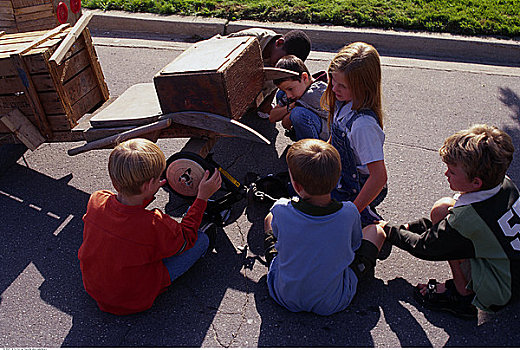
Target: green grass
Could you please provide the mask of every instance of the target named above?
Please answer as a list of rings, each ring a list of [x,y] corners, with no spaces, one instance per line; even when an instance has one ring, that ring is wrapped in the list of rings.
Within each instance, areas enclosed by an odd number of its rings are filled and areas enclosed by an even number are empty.
[[[162,14],[173,14],[207,16],[222,18],[231,20],[248,19],[260,21],[287,21],[301,23],[331,24],[358,27],[373,27],[389,29],[404,29],[470,35],[486,35],[512,37],[520,36],[520,0],[222,0],[106,0],[83,0],[83,6],[88,8],[113,9],[134,12],[146,12]]]

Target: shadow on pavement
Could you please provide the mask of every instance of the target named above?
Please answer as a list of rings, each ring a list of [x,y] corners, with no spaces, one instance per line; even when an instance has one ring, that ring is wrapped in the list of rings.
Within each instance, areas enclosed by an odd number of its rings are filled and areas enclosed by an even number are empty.
[[[499,99],[504,105],[510,109],[510,118],[517,124],[516,128],[503,128],[510,135],[515,146],[515,154],[511,165],[507,173],[516,184],[520,187],[520,97],[511,89],[507,87],[502,87],[498,89],[500,94]]]

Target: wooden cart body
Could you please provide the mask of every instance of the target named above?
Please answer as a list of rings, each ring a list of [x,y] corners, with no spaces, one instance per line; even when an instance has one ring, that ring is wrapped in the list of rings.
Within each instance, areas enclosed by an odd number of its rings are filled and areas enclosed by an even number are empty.
[[[154,83],[133,85],[118,98],[109,100],[108,91],[86,24],[89,20],[84,15],[72,29],[64,25],[49,31],[7,35],[0,36],[0,77],[5,77],[0,84],[0,143],[24,143],[33,150],[43,142],[59,142],[85,140],[87,144],[68,151],[72,155],[91,149],[112,147],[116,141],[139,136],[151,139],[178,137],[192,137],[206,141],[197,152],[202,155],[210,150],[218,136],[236,136],[264,143],[270,142],[261,135],[238,121],[250,107],[255,107],[265,80],[295,74],[291,72],[263,67],[259,43],[255,37],[226,38],[218,36],[196,43],[164,68],[154,78]]]

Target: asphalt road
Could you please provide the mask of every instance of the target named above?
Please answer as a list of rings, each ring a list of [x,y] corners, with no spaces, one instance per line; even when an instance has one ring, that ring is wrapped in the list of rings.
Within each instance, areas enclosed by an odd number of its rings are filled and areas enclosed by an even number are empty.
[[[389,258],[376,266],[376,279],[360,289],[353,303],[347,310],[328,317],[286,311],[269,298],[265,281],[267,269],[262,263],[263,218],[270,207],[244,200],[235,205],[230,224],[220,231],[216,250],[200,261],[161,296],[150,310],[136,315],[121,317],[101,312],[82,287],[77,251],[82,241],[82,219],[90,193],[96,190],[112,188],[107,171],[108,150],[99,150],[69,158],[66,151],[80,143],[43,144],[34,152],[29,152],[0,177],[0,345],[6,347],[149,347],[252,347],[313,346],[368,347],[519,346],[519,304],[513,305],[495,315],[479,312],[478,321],[468,321],[423,309],[412,298],[412,286],[433,277],[441,281],[450,277],[447,263],[421,261],[395,248]],[[390,222],[402,222],[424,216],[437,198],[452,194],[443,174],[445,170],[437,152],[445,137],[476,122],[494,124],[507,131],[520,149],[520,68],[383,57],[383,85],[385,111],[385,154],[389,177],[389,194],[380,207],[380,213]],[[133,84],[152,81],[152,76],[190,45],[162,37],[132,38],[130,34],[117,38],[114,33],[93,33],[97,52],[112,96],[118,96]],[[284,170],[284,152],[289,144],[280,127],[247,114],[242,120],[274,142],[268,146],[234,138],[220,139],[213,149],[215,159],[241,182],[249,170],[263,175]],[[177,217],[186,209],[187,203],[160,190],[153,205]],[[307,62],[311,71],[325,70],[334,53],[316,46]],[[167,156],[180,150],[187,139],[162,139],[157,142]],[[520,155],[517,151],[508,175],[520,185]]]

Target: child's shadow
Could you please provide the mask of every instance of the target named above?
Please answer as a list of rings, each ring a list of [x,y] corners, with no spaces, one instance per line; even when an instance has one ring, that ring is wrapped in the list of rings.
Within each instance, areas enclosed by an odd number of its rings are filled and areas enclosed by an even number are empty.
[[[515,127],[505,127],[503,130],[509,134],[512,138],[513,144],[516,148],[514,157],[509,169],[507,173],[516,184],[520,184],[520,158],[518,145],[520,145],[520,97],[511,89],[507,87],[499,88],[500,95],[499,98],[502,103],[510,109],[511,113],[510,118],[514,121],[517,126]]]
[[[346,310],[324,317],[309,313],[292,313],[280,306],[269,296],[266,282],[267,276],[263,276],[257,284],[254,290],[257,310],[262,319],[258,347],[302,346],[309,347],[325,346],[336,347],[386,347],[391,346],[390,341],[379,332],[375,332],[376,340],[372,334],[380,319],[381,315],[380,308],[393,331],[397,334],[402,346],[431,346],[423,329],[407,310],[399,302],[395,295],[401,293],[408,283],[402,279],[398,279],[386,286],[381,279],[375,279],[359,285],[355,298]]]

